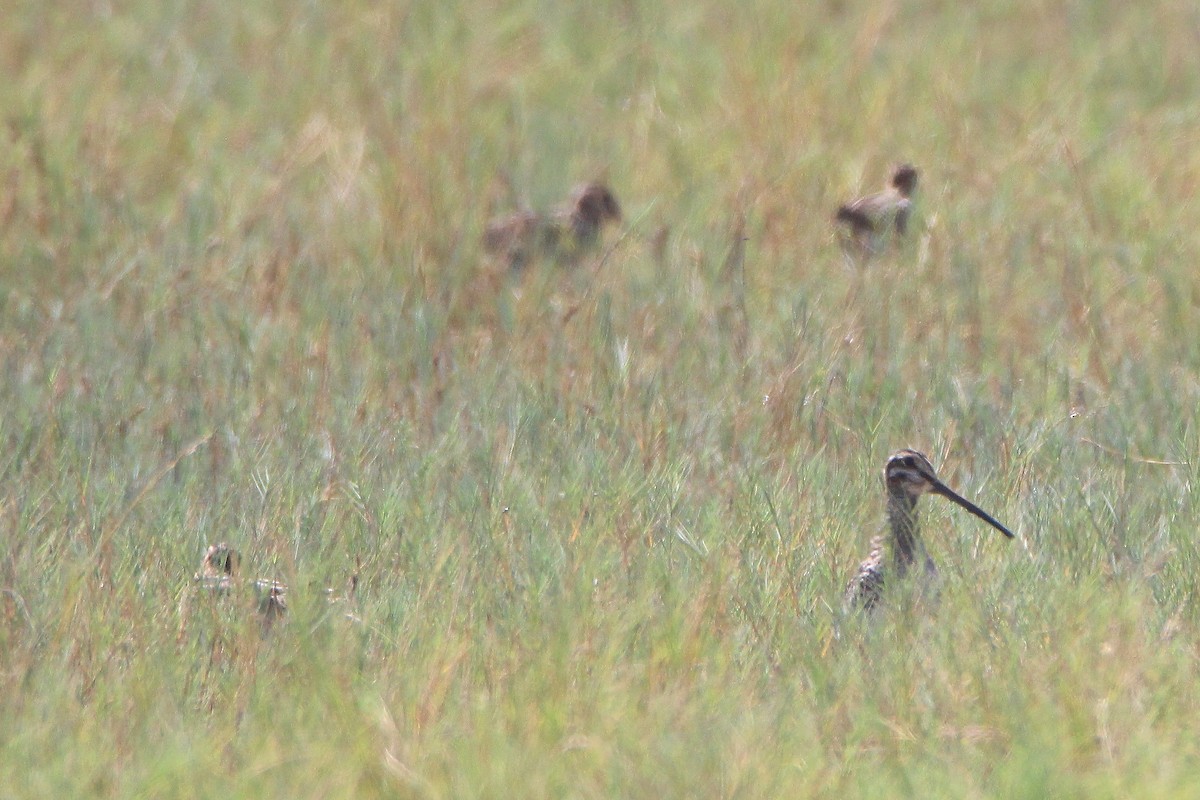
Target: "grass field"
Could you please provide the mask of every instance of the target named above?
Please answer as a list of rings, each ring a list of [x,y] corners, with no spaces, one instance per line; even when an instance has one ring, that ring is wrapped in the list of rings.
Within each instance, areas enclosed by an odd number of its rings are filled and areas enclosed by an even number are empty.
[[[1200,204],[1200,77],[1195,3],[641,2],[592,3],[17,2],[0,25],[0,471],[0,797],[772,798],[777,797],[1192,797],[1200,780]],[[840,620],[841,591],[883,520],[880,469],[889,452],[908,445],[926,451],[945,479],[1019,534],[1012,543],[937,497],[923,502],[926,538],[944,576],[938,604],[895,604],[871,624]],[[522,202],[543,209],[595,176],[611,183],[626,213],[603,247],[572,271],[536,264],[515,282],[500,276],[478,247],[485,220]],[[845,262],[831,220],[839,201],[879,186],[902,159],[922,169],[916,216],[908,238],[864,269]],[[248,598],[207,596],[192,580],[205,545],[223,540],[240,549],[247,572],[289,583],[287,619],[263,636]],[[358,574],[352,620],[320,594]]]

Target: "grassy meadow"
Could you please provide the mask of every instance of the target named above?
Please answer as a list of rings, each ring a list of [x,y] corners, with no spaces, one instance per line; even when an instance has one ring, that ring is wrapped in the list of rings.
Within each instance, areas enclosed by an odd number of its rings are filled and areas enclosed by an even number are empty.
[[[1200,132],[1199,14],[1194,3],[661,2],[59,2],[17,0],[0,25],[0,543],[0,798],[93,797],[734,798],[817,797],[1077,798],[1192,797],[1200,778]],[[937,604],[895,603],[870,624],[840,618],[841,591],[884,520],[880,467],[893,449],[926,451],[944,479],[1018,533],[1012,542],[938,497],[922,501],[925,538],[943,576]],[[480,235],[492,214],[557,204],[577,182],[599,177],[614,187],[625,217],[574,270],[537,263],[514,280],[481,252]],[[880,188],[900,160],[922,170],[910,236],[863,268],[843,257],[831,216],[841,200]],[[224,540],[241,551],[245,573],[289,584],[287,618],[263,635],[250,598],[201,592],[193,579],[206,545]],[[320,589],[341,592],[356,574],[354,597],[329,605]]]

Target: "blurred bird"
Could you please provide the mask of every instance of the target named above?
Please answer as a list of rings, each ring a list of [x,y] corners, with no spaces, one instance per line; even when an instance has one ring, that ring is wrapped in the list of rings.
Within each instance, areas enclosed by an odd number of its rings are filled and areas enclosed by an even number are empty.
[[[888,188],[880,192],[856,199],[840,206],[835,217],[837,221],[847,224],[852,240],[869,252],[878,252],[892,227],[899,237],[905,234],[918,179],[917,170],[908,163],[896,168]]]
[[[227,544],[223,542],[208,547],[202,560],[200,570],[195,576],[195,580],[205,589],[223,594],[231,592],[234,588],[238,575],[240,563],[240,554]],[[255,595],[258,612],[262,615],[264,626],[268,626],[287,610],[285,595],[287,587],[279,582],[263,579],[255,579],[249,582]]]
[[[203,589],[221,595],[234,595],[242,583],[239,573],[241,558],[239,552],[224,542],[208,546],[202,559],[200,569],[193,578]],[[255,607],[259,615],[264,631],[269,630],[275,621],[288,611],[286,596],[289,590],[286,585],[275,580],[258,578],[244,582],[253,591]],[[337,604],[345,609],[344,614],[346,618],[356,622],[361,621],[353,610],[358,584],[358,569],[349,578],[343,592],[339,593],[327,587],[321,593],[331,605]]]
[[[546,215],[527,210],[494,219],[487,224],[483,238],[484,251],[505,260],[511,269],[520,270],[538,256],[548,257],[561,264],[574,264],[585,253],[596,245],[605,223],[621,221],[621,209],[612,191],[604,183],[590,182],[579,186],[574,190],[568,203]]]
[[[869,554],[847,586],[844,599],[844,609],[849,612],[859,609],[870,611],[880,603],[885,586],[885,574],[889,580],[902,578],[921,558],[925,581],[931,583],[936,580],[937,570],[920,539],[916,505],[921,495],[928,493],[941,495],[983,520],[1011,539],[1013,533],[987,513],[952,490],[940,481],[926,456],[917,451],[905,449],[892,454],[885,465],[884,477],[887,494],[888,533],[872,540]],[[890,559],[884,549],[890,546]]]
[[[193,578],[205,588],[220,591],[227,591],[232,587],[234,576],[238,571],[240,560],[239,554],[226,543],[219,543],[208,547],[202,559],[200,571]]]

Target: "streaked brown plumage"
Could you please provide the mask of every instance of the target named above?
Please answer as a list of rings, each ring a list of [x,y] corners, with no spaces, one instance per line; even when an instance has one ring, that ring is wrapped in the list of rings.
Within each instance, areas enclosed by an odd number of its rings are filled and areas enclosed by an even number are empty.
[[[239,573],[241,560],[240,553],[225,542],[208,546],[202,559],[200,569],[194,576],[195,581],[204,589],[220,595],[234,595],[242,584]],[[288,610],[286,596],[289,590],[286,585],[275,580],[258,578],[244,581],[254,594],[255,605],[265,632]],[[342,593],[328,588],[321,592],[328,602],[346,607],[345,617],[353,621],[359,621],[353,609],[358,583],[357,569],[350,577]]]
[[[226,591],[232,586],[234,575],[238,572],[240,560],[239,553],[224,542],[218,544],[210,545],[202,558],[201,567],[193,578],[206,588]]]
[[[203,588],[225,594],[232,591],[239,576],[240,556],[238,552],[227,544],[223,542],[208,547],[202,560],[199,572],[195,574],[195,579]],[[249,582],[255,594],[258,611],[263,615],[263,623],[267,626],[287,610],[285,595],[288,587],[274,580],[255,579]]]
[[[588,250],[595,246],[606,223],[621,221],[621,209],[612,191],[603,183],[591,182],[577,186],[566,205],[546,215],[527,210],[489,221],[482,238],[485,252],[504,259],[511,269],[520,269],[539,256],[548,257],[561,264],[573,264]]]
[[[837,210],[836,220],[847,225],[851,236],[859,245],[872,252],[877,251],[893,228],[897,235],[905,235],[918,179],[917,170],[908,163],[896,168],[888,189],[845,203]]]
[[[921,559],[926,580],[936,579],[937,570],[920,539],[916,505],[921,495],[928,493],[938,494],[949,499],[996,528],[1007,537],[1012,538],[1013,534],[990,515],[952,490],[939,480],[929,460],[919,451],[904,449],[890,456],[883,472],[888,498],[887,505],[888,533],[873,538],[869,555],[860,565],[847,587],[844,599],[844,609],[848,612],[860,609],[869,611],[877,607],[882,598],[886,580],[901,579]]]

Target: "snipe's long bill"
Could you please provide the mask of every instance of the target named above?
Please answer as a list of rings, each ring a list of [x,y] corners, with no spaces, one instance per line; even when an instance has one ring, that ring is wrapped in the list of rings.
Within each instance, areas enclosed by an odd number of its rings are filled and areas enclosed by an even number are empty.
[[[943,483],[935,479],[929,490],[932,493],[940,495],[949,499],[972,514],[983,520],[1009,538],[1014,538],[1014,534],[1005,526],[988,513],[970,501],[953,491]]]

